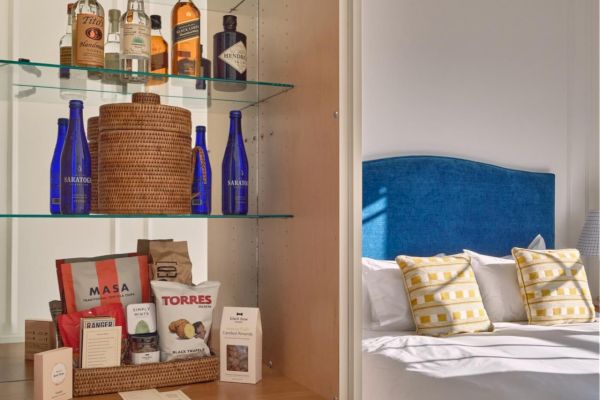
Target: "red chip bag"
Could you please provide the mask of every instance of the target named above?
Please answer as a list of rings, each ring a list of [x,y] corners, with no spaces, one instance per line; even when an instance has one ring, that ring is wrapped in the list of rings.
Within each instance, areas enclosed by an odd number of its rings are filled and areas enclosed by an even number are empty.
[[[57,260],[56,265],[61,299],[63,303],[64,313],[71,313],[96,307],[116,303],[125,308],[128,304],[146,303],[151,301],[150,283],[147,256],[139,256],[135,254],[123,254],[121,255],[111,255],[92,258],[85,258],[62,260]]]
[[[74,355],[78,355],[80,350],[80,324],[81,318],[90,317],[111,317],[115,319],[115,326],[122,326],[122,338],[127,338],[126,321],[123,307],[118,303],[95,307],[88,310],[67,314],[60,314],[57,319],[59,330],[63,343],[65,347],[72,347]]]

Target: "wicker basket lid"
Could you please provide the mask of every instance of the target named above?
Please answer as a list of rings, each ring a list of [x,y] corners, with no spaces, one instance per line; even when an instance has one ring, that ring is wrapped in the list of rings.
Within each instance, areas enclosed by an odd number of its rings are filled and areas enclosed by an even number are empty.
[[[180,107],[160,105],[160,96],[152,93],[135,93],[132,97],[132,103],[121,103],[104,105],[100,107],[100,132],[116,130],[146,130],[175,132],[184,135],[191,135],[192,125],[190,111]]]
[[[88,140],[89,142],[93,142],[97,141],[99,133],[99,117],[92,117],[88,119],[87,128],[87,132]]]

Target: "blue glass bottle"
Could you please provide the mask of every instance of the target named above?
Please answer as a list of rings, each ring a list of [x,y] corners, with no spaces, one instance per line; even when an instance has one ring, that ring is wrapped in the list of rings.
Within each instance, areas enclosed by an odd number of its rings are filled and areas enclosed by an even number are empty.
[[[65,118],[60,118],[58,121],[58,131],[57,140],[51,164],[50,173],[50,210],[51,214],[61,214],[61,208],[60,197],[61,192],[60,183],[61,182],[60,175],[60,169],[61,155],[65,140],[68,128],[69,120]]]
[[[61,188],[61,214],[89,214],[91,205],[91,157],[85,133],[83,117],[83,102],[78,100],[72,100],[70,103],[70,113],[69,126],[61,156],[60,178]]]
[[[211,211],[212,173],[206,143],[206,126],[196,126],[196,144],[193,150],[194,156],[194,169],[191,206],[193,214],[199,214],[210,215]]]
[[[241,111],[230,111],[230,126],[229,137],[222,165],[222,211],[224,215],[244,215],[248,213],[248,189],[249,171],[247,155],[245,150],[241,127]]]

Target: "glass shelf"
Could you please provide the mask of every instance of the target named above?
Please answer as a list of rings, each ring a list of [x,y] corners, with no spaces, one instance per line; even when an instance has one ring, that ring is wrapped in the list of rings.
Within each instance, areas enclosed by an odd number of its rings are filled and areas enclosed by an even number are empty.
[[[201,8],[196,1],[196,4],[201,12],[213,12],[240,15],[246,15],[255,16],[258,10],[257,2],[254,0],[220,0],[217,2],[209,1],[210,5],[206,8]],[[155,6],[167,6],[171,9],[175,4],[177,0],[147,0],[146,2],[150,7]]]
[[[150,214],[100,214],[78,215],[44,214],[0,214],[0,219],[80,219],[167,219],[255,219],[289,219],[294,217],[290,214],[259,214],[237,215],[206,215],[192,214],[172,215]]]
[[[109,84],[99,80],[93,80],[86,78],[89,71],[122,76],[132,75],[127,71],[81,67],[69,67],[70,79],[61,79],[59,75],[60,69],[66,67],[55,64],[0,59],[0,99],[12,100],[9,96],[14,96],[16,100],[41,103],[53,103],[75,99],[79,99],[90,105],[99,105],[116,102],[131,102],[131,94],[138,92],[149,92],[159,94],[163,104],[178,106],[196,110],[206,109],[215,112],[226,113],[233,109],[245,109],[283,93],[295,87],[291,84],[285,83],[254,81],[239,81],[210,78],[200,78],[165,74],[137,73],[151,79],[167,78],[168,82],[157,85],[141,84]],[[206,89],[200,89],[196,87],[204,83]]]

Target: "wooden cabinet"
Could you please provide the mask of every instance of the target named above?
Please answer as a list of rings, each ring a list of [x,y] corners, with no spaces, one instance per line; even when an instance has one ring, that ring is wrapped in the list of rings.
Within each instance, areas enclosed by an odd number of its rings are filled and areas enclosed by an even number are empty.
[[[74,220],[47,216],[47,166],[52,149],[55,119],[67,110],[56,66],[48,65],[58,63],[58,42],[65,25],[63,2],[23,2],[11,0],[0,8],[0,20],[8,25],[10,38],[4,38],[0,52],[0,122],[3,133],[0,139],[6,146],[0,155],[0,189],[7,192],[0,202],[0,248],[7,250],[0,253],[0,280],[7,282],[6,291],[0,291],[7,312],[0,312],[1,342],[18,342],[22,334],[21,321],[26,318],[46,316],[46,303],[54,297],[52,261],[56,258],[127,251],[137,237],[175,237],[189,240],[196,253],[198,277],[221,281],[220,306],[259,306],[262,314],[265,381],[257,387],[216,383],[185,388],[192,398],[199,398],[314,399],[355,399],[359,359],[355,300],[354,258],[361,251],[355,246],[359,187],[353,184],[360,168],[359,120],[352,114],[357,107],[359,74],[354,30],[357,14],[353,0],[202,0],[204,57],[212,59],[212,35],[222,29],[222,16],[230,12],[238,16],[238,29],[248,35],[248,83],[242,92],[219,91],[210,81],[206,92],[188,91],[180,79],[172,77],[166,87],[132,87],[112,94],[95,81],[80,89],[85,94],[86,118],[97,114],[97,107],[107,102],[126,101],[133,90],[147,90],[163,95],[163,102],[191,108],[195,124],[206,124],[213,171],[213,210],[220,211],[220,163],[226,139],[229,109],[242,109],[244,117],[243,129],[251,166],[251,218],[120,218],[112,215]],[[0,383],[0,393],[14,393],[14,398],[27,398],[32,382]],[[148,0],[149,13],[160,13],[166,22],[174,0]],[[100,0],[105,9],[124,8],[125,0]],[[37,24],[49,33],[34,40],[26,35]],[[13,356],[0,359],[5,366],[19,361],[14,357],[15,345],[4,345]],[[32,281],[33,290],[29,292],[24,281],[35,275],[45,283]],[[38,244],[40,255],[36,259],[25,250]],[[17,380],[30,377],[24,364]],[[79,251],[67,253],[67,240],[75,245]],[[15,63],[19,57],[28,57],[34,64]],[[217,312],[214,318],[216,332],[221,312]],[[169,28],[162,31],[171,44]],[[211,347],[218,348],[216,333]]]

